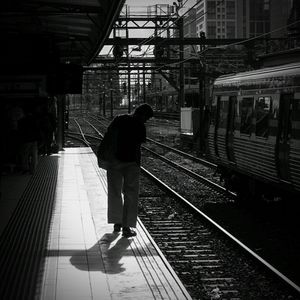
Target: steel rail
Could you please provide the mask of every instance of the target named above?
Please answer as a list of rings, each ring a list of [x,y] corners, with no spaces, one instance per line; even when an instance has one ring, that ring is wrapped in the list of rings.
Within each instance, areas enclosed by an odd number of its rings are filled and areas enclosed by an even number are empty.
[[[163,156],[144,146],[142,148],[147,151],[151,153],[153,155],[157,157],[161,160],[164,161],[172,166],[177,169],[182,171],[195,179],[204,183],[223,193],[229,194],[231,197],[236,198],[237,196],[237,194],[230,191],[221,186],[202,176],[178,164]]]
[[[158,154],[145,146],[142,146],[142,150],[143,149],[149,152],[157,157],[161,160],[164,161],[169,164],[175,168],[180,170],[187,174],[193,178],[204,183],[205,184],[211,186],[221,192],[225,194],[227,194],[235,199],[238,195],[236,193],[232,192],[225,188],[200,175],[164,157]],[[202,159],[193,157],[193,156],[176,149],[155,141],[151,139],[148,138],[146,139],[162,147],[164,147],[168,149],[181,155],[205,165],[216,168],[216,165],[212,164],[209,163]],[[99,136],[103,137],[103,136],[97,128],[87,120],[83,120],[88,124],[96,131]]]
[[[73,118],[74,121],[78,127],[79,130],[81,135],[84,142],[87,146],[90,146],[90,142],[85,138],[85,135],[82,130],[81,126],[75,118]]]
[[[217,168],[217,165],[213,163],[209,162],[205,160],[194,156],[177,149],[161,143],[150,138],[146,138],[148,139],[146,140],[156,144],[173,152],[177,153],[190,159],[197,162],[210,167],[213,168]]]
[[[159,186],[169,194],[176,199],[180,200],[196,213],[197,215],[201,217],[214,227],[224,234],[228,238],[245,251],[249,255],[262,265],[265,268],[278,278],[284,282],[288,287],[292,289],[293,292],[297,292],[297,294],[300,294],[300,287],[286,276],[269,263],[248,247],[216,222],[199,209],[178,193],[143,167],[141,167],[141,172],[147,176],[147,177],[151,179]],[[180,168],[185,169],[189,173],[193,173],[198,176],[199,175],[185,168],[180,166]],[[145,149],[148,151],[152,152],[157,156],[161,156],[149,149]],[[174,164],[173,162],[163,157],[163,160],[167,160]],[[214,186],[219,186],[214,183],[211,184]],[[226,191],[222,186],[222,189]]]
[[[237,197],[237,194],[223,187],[204,177],[168,159],[158,154],[145,146],[142,146],[142,150],[143,149],[149,152],[157,157],[161,160],[164,161],[169,164],[175,168],[180,170],[187,174],[191,177],[206,184],[223,193],[228,195],[234,199]],[[211,167],[216,168],[216,165],[210,163],[202,159],[194,157],[181,151],[163,144],[159,142],[154,141],[154,140],[148,138],[146,139],[162,147],[164,147],[174,152],[193,160],[198,162],[201,164]],[[103,134],[92,124],[89,121],[85,120],[84,121],[95,130],[97,134],[103,138]]]
[[[77,140],[81,142],[88,147],[90,147],[90,144],[87,144],[84,139],[72,134],[67,134],[65,135],[73,139]],[[80,133],[77,134],[81,135]]]
[[[217,168],[217,165],[213,163],[207,161],[203,159],[196,157],[177,149],[161,143],[150,138],[147,138],[147,140],[169,150],[179,154],[197,162],[212,168]],[[93,126],[89,121],[85,120],[88,124],[90,124],[100,136],[104,136],[98,131],[98,129]],[[96,118],[92,116],[89,116],[93,119],[103,124],[103,123]]]
[[[85,118],[84,121],[92,127],[101,138],[103,138],[103,134],[92,124],[87,120]]]
[[[69,131],[65,133],[67,134],[66,135],[71,137],[80,135],[81,137],[81,133],[74,132],[70,131]],[[94,139],[101,141],[103,139],[100,137],[88,134],[85,134],[85,136],[89,138]]]
[[[300,287],[286,276],[269,263],[248,247],[216,222],[199,209],[192,204],[185,198],[171,188],[170,187],[147,170],[141,166],[142,173],[155,182],[159,186],[169,194],[176,199],[179,200],[188,206],[194,212],[199,216],[205,220],[210,224],[217,229],[233,242],[240,247],[249,255],[262,265],[265,268],[278,278],[283,281],[286,285],[299,295],[300,293]]]

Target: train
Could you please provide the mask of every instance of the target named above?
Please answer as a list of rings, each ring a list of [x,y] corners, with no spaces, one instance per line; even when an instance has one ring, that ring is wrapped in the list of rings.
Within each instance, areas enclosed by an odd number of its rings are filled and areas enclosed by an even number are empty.
[[[216,163],[228,188],[252,198],[260,196],[275,199],[300,195],[300,63],[291,63],[283,65],[264,68],[256,70],[221,76],[214,81],[210,103],[210,117],[205,136],[206,154],[208,158]]]

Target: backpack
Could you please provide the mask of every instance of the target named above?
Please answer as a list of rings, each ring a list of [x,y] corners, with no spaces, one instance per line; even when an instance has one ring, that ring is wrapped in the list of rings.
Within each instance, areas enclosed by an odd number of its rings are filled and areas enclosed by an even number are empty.
[[[97,154],[98,166],[103,169],[107,169],[107,167],[108,163],[113,161],[116,157],[115,152],[116,154],[117,148],[118,131],[116,127],[117,126],[109,126],[109,127],[98,147],[97,152]]]

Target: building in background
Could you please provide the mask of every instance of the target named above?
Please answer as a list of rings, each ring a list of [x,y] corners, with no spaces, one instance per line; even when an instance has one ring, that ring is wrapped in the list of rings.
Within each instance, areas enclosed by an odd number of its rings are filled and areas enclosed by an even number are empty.
[[[200,65],[185,63],[185,84],[186,92],[188,95],[190,89],[196,91],[199,84],[200,77],[198,73],[202,71],[203,67],[201,63],[206,65],[205,73],[213,77],[221,74],[246,70],[257,66],[257,57],[290,47],[286,42],[279,39],[288,37],[289,33],[288,24],[296,20],[298,2],[293,0],[200,0],[194,8],[184,17],[184,37],[199,37],[205,35],[207,39],[249,39],[249,43],[227,46],[219,46],[215,47],[208,45],[201,49],[201,46],[185,46],[185,60],[189,57],[199,57]],[[267,39],[264,40],[250,42],[253,37],[259,37]],[[270,42],[269,38],[273,38]]]
[[[271,37],[281,37],[287,35],[287,21],[290,14],[293,3],[293,0],[215,0],[200,0],[196,7],[196,21],[195,23],[197,35],[200,36],[201,31],[205,32],[207,38],[249,38],[269,33]]]

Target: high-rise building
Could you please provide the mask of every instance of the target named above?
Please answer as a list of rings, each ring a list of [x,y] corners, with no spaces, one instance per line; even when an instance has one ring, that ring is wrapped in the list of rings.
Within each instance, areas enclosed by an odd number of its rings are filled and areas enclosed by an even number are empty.
[[[299,45],[300,29],[300,21],[299,23],[300,15],[300,4],[299,0],[289,0],[292,2],[292,6],[288,19],[288,34],[291,36],[298,38],[298,41],[295,41],[297,45]]]
[[[196,19],[195,23],[196,31],[199,37],[201,30],[206,33],[207,38],[249,38],[268,33],[273,37],[279,37],[284,36],[287,32],[286,27],[293,0],[200,0],[196,7]]]
[[[234,0],[221,1],[217,0],[200,0],[196,8],[196,20],[195,24],[196,28],[196,31],[199,37],[201,31],[205,32],[207,38],[234,38],[238,36],[237,27],[237,21],[238,1]]]
[[[184,37],[200,37],[203,31],[207,39],[249,39],[260,36],[267,38],[279,38],[288,36],[288,21],[294,1],[300,0],[199,0],[194,9],[190,10],[184,19]],[[256,66],[258,55],[264,55],[266,52],[280,49],[280,44],[275,42],[269,43],[260,41],[251,47],[241,47],[206,47],[202,57],[200,46],[185,46],[184,53],[185,59],[189,57],[199,58],[206,67],[206,73],[212,77],[222,73],[242,71]],[[185,82],[186,94],[189,89],[199,90],[199,75],[202,72],[201,65],[193,64],[188,62],[184,64],[185,68]]]

